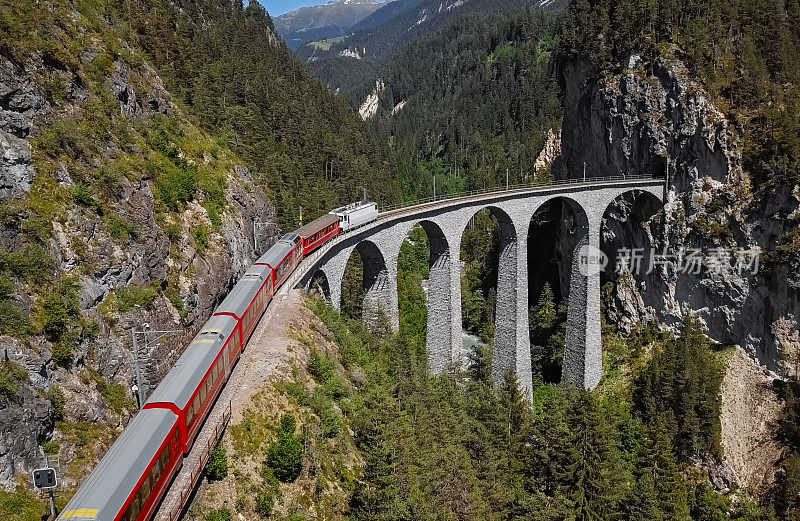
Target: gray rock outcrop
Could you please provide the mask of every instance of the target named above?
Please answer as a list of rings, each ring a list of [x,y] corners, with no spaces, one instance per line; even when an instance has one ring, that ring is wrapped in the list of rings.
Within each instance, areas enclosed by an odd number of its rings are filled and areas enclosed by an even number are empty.
[[[741,131],[717,108],[700,84],[692,80],[683,63],[674,58],[631,56],[622,72],[599,74],[587,60],[576,59],[562,69],[565,92],[565,113],[562,131],[562,154],[551,169],[557,178],[581,177],[584,166],[590,176],[649,175],[666,176],[666,203],[661,210],[641,195],[622,199],[607,211],[602,240],[606,251],[616,251],[621,244],[645,247],[645,268],[654,254],[700,251],[701,272],[697,273],[658,263],[651,272],[622,280],[607,297],[606,310],[623,330],[640,320],[675,328],[686,311],[694,312],[703,320],[711,337],[722,344],[738,344],[768,369],[779,370],[782,346],[774,325],[800,317],[798,254],[792,251],[787,259],[774,260],[775,243],[798,213],[797,188],[783,187],[764,193],[754,189],[742,162]],[[604,277],[617,282],[613,260]],[[743,254],[744,270],[735,269],[737,251]],[[749,262],[756,252],[760,253],[757,274]]]
[[[149,325],[150,329],[181,331],[151,346],[144,369],[152,387],[160,381],[233,284],[261,252],[254,251],[253,221],[276,223],[274,210],[245,167],[237,165],[226,170],[225,206],[215,226],[200,194],[176,213],[157,208],[155,181],[149,173],[119,176],[104,196],[103,209],[67,202],[64,214],[52,222],[52,232],[42,245],[43,254],[52,256],[52,287],[35,292],[15,286],[14,303],[36,322],[41,308],[38,294],[56,293],[60,282],[68,280],[76,285],[81,327],[94,329],[70,345],[72,352],[68,365],[55,363],[54,351],[59,347],[37,331],[24,341],[0,335],[0,355],[27,373],[11,399],[0,400],[0,486],[14,487],[16,474],[24,474],[42,463],[41,447],[55,437],[65,457],[75,456],[76,441],[56,427],[62,419],[73,426],[85,422],[103,427],[113,437],[127,421],[130,412],[115,412],[108,402],[107,385],[118,384],[129,401],[134,377],[131,331]],[[32,55],[28,63],[18,63],[0,54],[0,203],[14,210],[0,222],[0,250],[18,252],[32,242],[20,230],[33,214],[28,202],[38,174],[34,141],[54,120],[79,115],[96,94],[87,85],[81,67],[96,57],[97,51],[84,51],[75,71],[52,66]],[[104,85],[119,107],[119,115],[134,124],[180,112],[158,75],[145,63],[134,67],[120,58],[114,63]],[[120,311],[110,304],[121,289],[133,287],[157,289],[153,302],[138,309]],[[52,174],[59,189],[70,195],[79,178],[74,165],[64,164]],[[121,151],[111,142],[99,146],[103,158],[78,158],[85,170],[94,173],[104,161],[113,161]],[[279,231],[277,225],[258,228],[261,251],[276,239]],[[57,387],[65,399],[63,412],[55,411],[49,392]],[[118,216],[126,229],[112,238],[110,215]],[[194,232],[200,227],[208,231],[207,245],[200,245]],[[45,77],[57,78],[58,93],[40,83]],[[61,478],[71,487],[80,476],[71,471]],[[86,462],[101,455],[100,445]],[[125,153],[142,154],[135,146]]]

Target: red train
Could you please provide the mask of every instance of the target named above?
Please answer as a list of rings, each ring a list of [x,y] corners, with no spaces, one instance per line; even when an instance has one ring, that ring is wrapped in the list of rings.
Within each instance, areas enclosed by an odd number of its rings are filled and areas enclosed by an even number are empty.
[[[234,287],[132,421],[69,503],[58,519],[77,521],[139,521],[151,519],[174,476],[181,467],[184,455],[188,453],[207,416],[275,292],[289,277],[303,258],[341,233],[375,220],[378,214],[376,203],[363,202],[340,208],[284,236],[251,267]]]

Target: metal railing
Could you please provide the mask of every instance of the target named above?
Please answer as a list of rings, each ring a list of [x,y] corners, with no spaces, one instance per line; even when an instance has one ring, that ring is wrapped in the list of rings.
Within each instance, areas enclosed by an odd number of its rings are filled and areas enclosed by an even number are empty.
[[[536,181],[532,183],[512,185],[505,187],[494,187],[442,195],[415,200],[393,205],[381,206],[381,215],[387,214],[411,207],[438,202],[473,196],[510,193],[540,188],[544,189],[563,186],[591,186],[610,183],[630,181],[655,181],[664,180],[664,178],[644,175],[621,175],[620,176],[592,177],[576,179],[550,180]]]
[[[168,517],[169,521],[176,521],[179,517],[185,507],[188,500],[195,488],[204,470],[210,456],[210,452],[220,439],[231,418],[232,412],[232,402],[229,401],[227,409],[223,414],[222,418],[215,427],[214,432],[207,442],[200,455],[199,463],[191,472],[188,483],[180,493],[180,497],[178,503],[173,509]],[[195,446],[193,450],[198,449]]]

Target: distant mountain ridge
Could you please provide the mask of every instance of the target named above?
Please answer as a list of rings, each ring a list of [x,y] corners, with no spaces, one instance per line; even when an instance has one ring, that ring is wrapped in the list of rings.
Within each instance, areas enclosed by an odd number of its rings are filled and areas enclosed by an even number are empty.
[[[381,7],[391,0],[333,0],[323,4],[314,6],[304,7],[274,18],[274,24],[277,31],[291,49],[295,50],[312,41],[323,39],[334,38],[347,34],[352,27]]]
[[[374,83],[380,70],[407,45],[433,34],[459,17],[471,14],[491,14],[501,12],[513,6],[537,8],[544,3],[539,0],[397,0],[381,7],[354,25],[350,30],[351,34],[343,39],[324,46],[314,44],[301,46],[296,52],[307,64],[311,71],[332,88],[353,102],[354,95],[360,95],[362,85]],[[561,0],[552,3],[560,4]]]

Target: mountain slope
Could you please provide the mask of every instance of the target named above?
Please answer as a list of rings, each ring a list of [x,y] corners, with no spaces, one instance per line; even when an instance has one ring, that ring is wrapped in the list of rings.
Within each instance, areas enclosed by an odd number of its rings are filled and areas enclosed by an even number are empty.
[[[397,0],[379,9],[352,28],[353,34],[325,49],[318,46],[307,45],[298,49],[298,55],[307,62],[309,69],[333,89],[352,101],[352,91],[357,87],[366,83],[374,83],[381,68],[407,45],[432,35],[458,17],[469,14],[489,14],[503,11],[513,5],[538,5],[538,0]]]
[[[256,3],[244,8],[241,2],[141,0],[117,3],[19,0],[0,0],[0,289],[0,486],[14,486],[16,477],[41,464],[41,449],[71,462],[60,479],[68,489],[76,484],[113,440],[134,410],[132,332],[147,323],[152,329],[176,331],[142,354],[144,375],[153,389],[236,279],[282,230],[295,225],[301,204],[308,218],[360,196],[362,186],[389,188],[379,149],[349,108],[309,74],[280,41],[267,14]],[[258,251],[253,247],[257,222]]]
[[[255,0],[246,9],[239,3],[222,2],[210,9],[202,2],[183,0],[176,6],[165,0],[131,1],[129,5],[131,25],[141,45],[178,95],[188,106],[203,127],[228,140],[235,151],[244,158],[275,203],[281,225],[288,227],[296,224],[301,206],[306,217],[314,217],[343,201],[358,199],[363,188],[370,186],[370,197],[380,201],[388,198],[391,185],[387,165],[381,160],[381,145],[373,141],[366,126],[357,121],[348,107],[309,74],[276,35],[270,17]]]
[[[433,175],[438,174],[439,194],[456,187],[471,189],[504,185],[507,177],[510,184],[529,182],[534,174],[536,160],[545,143],[549,130],[558,130],[562,114],[557,83],[549,72],[551,55],[556,43],[557,17],[541,11],[512,8],[499,15],[462,17],[430,37],[409,45],[380,71],[380,92],[354,91],[359,99],[368,97],[373,104],[362,106],[362,115],[370,118],[378,135],[390,135],[399,165],[400,184],[416,187],[415,197],[428,197]]]
[[[314,40],[334,38],[344,35],[355,25],[383,5],[376,0],[333,0],[325,4],[301,8],[274,18],[275,28],[290,48],[294,50]]]

